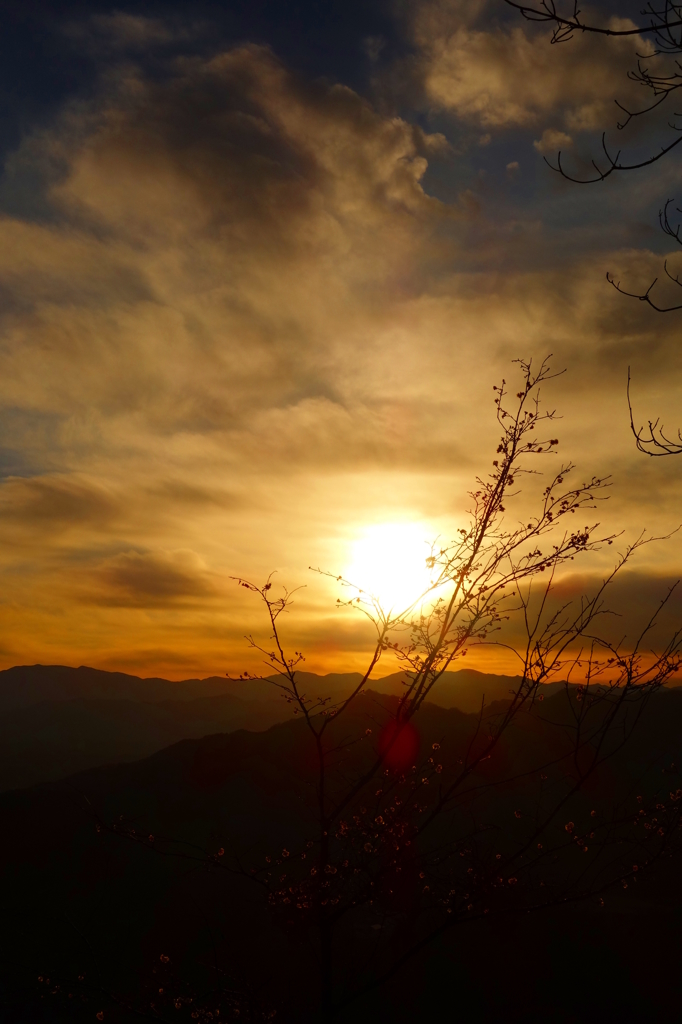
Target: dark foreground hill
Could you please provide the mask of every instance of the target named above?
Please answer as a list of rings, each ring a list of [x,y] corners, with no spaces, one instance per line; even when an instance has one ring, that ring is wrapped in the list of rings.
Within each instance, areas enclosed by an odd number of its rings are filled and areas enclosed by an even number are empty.
[[[158,678],[145,679],[121,673],[111,673],[85,667],[43,666],[22,666],[0,672],[0,791],[56,780],[98,765],[137,760],[180,740],[239,729],[263,730],[289,717],[289,709],[276,687],[266,681],[235,681],[220,676],[176,682]],[[471,670],[445,673],[435,695],[439,704],[469,712],[478,710],[484,697],[487,703],[507,698],[517,681],[511,677],[489,675]],[[300,673],[301,685],[310,696],[337,699],[349,693],[361,679],[358,673],[319,675]],[[399,672],[371,682],[375,692],[400,695],[403,676]]]
[[[258,733],[242,731],[184,740],[141,761],[90,770],[64,781],[0,795],[2,901],[0,927],[5,1018],[14,1022],[95,1020],[96,1011],[108,1022],[139,1019],[115,1001],[121,993],[148,1006],[162,954],[182,976],[191,976],[199,963],[222,972],[219,976],[263,1006],[278,1010],[274,1021],[303,1022],[314,1018],[314,955],[304,933],[294,937],[273,921],[258,882],[248,881],[250,867],[263,868],[265,857],[305,848],[315,809],[315,777],[301,721],[287,721]],[[679,1016],[682,903],[678,862],[665,860],[650,879],[608,898],[605,908],[568,904],[521,917],[512,913],[462,926],[433,943],[391,980],[353,1005],[341,1021],[533,1021],[674,1020]],[[629,746],[614,756],[601,786],[570,808],[574,820],[638,793],[654,792],[661,783],[661,771],[682,760],[682,692],[664,692],[655,697]],[[530,809],[536,794],[523,773],[529,765],[556,755],[562,728],[572,712],[571,700],[559,692],[545,701],[542,718],[520,720],[510,731],[496,761],[486,763],[479,776],[501,769],[512,782],[479,810],[492,824],[514,820],[514,808]],[[476,732],[477,716],[426,704],[419,725],[423,752],[438,739],[447,775]],[[371,977],[382,923],[368,916],[340,945],[339,954],[350,973]],[[371,692],[359,700],[350,724],[357,733],[377,728],[395,707],[395,698]],[[140,842],[97,826],[121,821],[147,840]],[[192,1019],[184,1005],[173,1019]]]

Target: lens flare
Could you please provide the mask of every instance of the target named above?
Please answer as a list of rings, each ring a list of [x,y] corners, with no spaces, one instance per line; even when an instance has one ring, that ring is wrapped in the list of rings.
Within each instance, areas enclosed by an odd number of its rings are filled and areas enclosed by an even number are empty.
[[[379,752],[387,766],[397,771],[403,771],[416,760],[419,750],[419,736],[411,721],[401,722],[391,718],[385,725],[379,738]]]

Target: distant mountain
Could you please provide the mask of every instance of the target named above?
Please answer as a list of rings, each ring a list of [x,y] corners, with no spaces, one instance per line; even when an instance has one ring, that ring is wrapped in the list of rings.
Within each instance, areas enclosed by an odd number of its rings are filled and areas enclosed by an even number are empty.
[[[428,699],[443,708],[456,708],[467,713],[474,713],[479,711],[483,702],[487,705],[502,700],[509,700],[521,683],[521,677],[490,674],[471,669],[463,669],[445,673],[433,687]],[[377,692],[399,695],[404,691],[405,674],[400,672],[372,681],[369,686]],[[564,687],[563,683],[559,682],[546,685],[543,689],[547,696]]]
[[[180,740],[243,729],[261,731],[290,718],[292,711],[277,686],[266,680],[234,680],[222,677],[173,681],[79,667],[33,665],[16,667],[0,672],[0,791],[56,780],[82,770],[101,765],[139,760]],[[430,695],[430,700],[442,707],[477,713],[484,699],[486,705],[509,698],[519,683],[519,677],[491,675],[469,669],[445,673]],[[296,674],[302,691],[312,700],[328,697],[335,701],[349,694],[363,679],[359,673],[334,673],[323,676],[302,672]],[[404,672],[370,680],[368,688],[383,695],[400,696],[404,691]],[[563,684],[552,684],[549,693]]]
[[[56,780],[79,771],[105,764],[136,761],[180,740],[243,729],[261,731],[292,716],[279,688],[264,680],[236,681],[221,676],[175,682],[159,678],[146,678],[83,667],[34,665],[16,667],[0,672],[0,791]],[[330,696],[335,699],[350,692],[362,677],[358,674],[334,674],[324,677],[302,672],[300,679],[303,689],[312,697]]]
[[[143,678],[123,673],[105,671],[83,666],[79,667],[34,665],[14,667],[0,672],[0,711],[37,704],[43,701],[90,700],[129,700],[138,702],[183,701],[206,697],[228,695],[244,700],[271,700],[279,695],[267,680],[237,680],[215,676],[202,679],[189,679],[177,682],[156,677]],[[493,700],[506,699],[517,686],[521,677],[489,674],[470,669],[444,673],[433,692],[432,699],[442,707],[458,706],[461,710],[478,710],[484,694],[487,703]],[[333,673],[322,676],[298,671],[297,676],[303,691],[314,697],[329,696],[335,698],[351,691],[361,680],[361,673]],[[368,686],[377,692],[399,695],[403,690],[404,673],[398,672],[384,677],[372,678]]]
[[[176,682],[157,677],[143,678],[128,674],[95,669],[85,666],[78,667],[33,665],[15,667],[0,671],[0,711],[11,708],[29,706],[44,701],[60,701],[78,699],[129,700],[141,702],[156,702],[168,700],[186,700],[223,695],[229,695],[245,700],[260,700],[278,697],[278,691],[266,680],[236,680],[226,677],[214,676],[201,679],[188,679]],[[333,695],[348,691],[362,679],[359,673],[333,674],[322,676],[301,672],[297,676],[305,688],[317,696],[329,693]]]
[[[183,700],[229,693],[234,684],[222,676],[173,682],[159,678],[141,678],[123,673],[103,671],[83,666],[79,667],[33,665],[14,667],[0,672],[0,711],[11,708],[28,706],[44,701],[60,701],[78,699],[118,699],[141,701]]]

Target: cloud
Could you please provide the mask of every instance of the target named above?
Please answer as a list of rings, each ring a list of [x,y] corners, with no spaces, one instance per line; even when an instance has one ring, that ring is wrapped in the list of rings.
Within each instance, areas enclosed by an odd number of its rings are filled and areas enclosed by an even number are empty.
[[[150,495],[160,498],[163,502],[180,509],[198,507],[205,508],[213,506],[220,508],[232,508],[240,502],[238,497],[222,488],[194,485],[182,479],[161,479],[153,484],[149,489]]]
[[[659,258],[634,246],[607,255],[598,227],[565,192],[550,195],[551,217],[565,217],[561,247],[547,227],[547,208],[498,205],[508,189],[503,161],[492,184],[467,180],[453,146],[340,85],[309,81],[288,69],[266,48],[246,44],[208,58],[170,59],[164,74],[149,76],[132,64],[107,66],[99,94],[25,140],[8,165],[0,230],[0,388],[3,464],[12,475],[0,487],[0,567],[11,584],[0,606],[0,622],[17,659],[134,666],[135,658],[156,670],[206,672],[241,663],[242,635],[260,624],[256,610],[223,584],[231,573],[263,579],[276,567],[286,583],[305,583],[308,564],[343,569],[355,535],[369,522],[420,521],[430,536],[449,535],[468,503],[466,494],[497,444],[491,385],[509,372],[509,359],[554,351],[556,364],[571,369],[550,398],[565,413],[561,440],[587,471],[616,468],[622,488],[615,510],[630,525],[644,514],[662,528],[677,511],[680,497],[660,467],[636,464],[624,411],[623,375],[632,363],[642,409],[661,406],[654,355],[670,380],[680,358],[675,325],[651,321],[641,303],[626,304],[603,282],[606,267],[630,275],[653,272]],[[310,640],[324,669],[332,667],[325,585],[314,579],[288,623],[294,642]],[[453,175],[451,206],[428,194],[428,168]],[[366,635],[345,625],[339,643],[358,665]],[[43,183],[39,202],[19,203],[19,180]],[[600,212],[619,201],[610,184],[599,194]],[[642,209],[643,198],[630,192],[633,211]]]
[[[646,41],[637,36],[605,41],[587,34],[558,46],[550,46],[547,31],[514,18],[500,25],[490,4],[480,4],[464,19],[459,4],[427,1],[413,7],[411,32],[418,54],[411,66],[413,87],[421,91],[427,103],[434,109],[448,111],[486,128],[534,126],[550,116],[561,116],[567,129],[575,131],[591,130],[613,122],[613,100],[616,95],[623,102],[637,101],[641,90],[627,79],[627,71],[636,66],[637,54],[649,51]]]
[[[96,593],[89,595],[88,601],[111,606],[138,607],[163,607],[169,605],[187,604],[216,597],[218,592],[201,558],[192,551],[158,552],[146,552],[128,551],[119,554],[103,562],[92,574],[91,578],[97,589]]]
[[[86,408],[143,418],[147,428],[163,432],[224,427],[246,415],[255,402],[278,405],[326,393],[341,322],[346,321],[345,346],[356,331],[353,292],[403,289],[424,245],[447,211],[420,186],[429,155],[444,143],[399,119],[382,117],[346,87],[306,83],[284,69],[268,50],[248,45],[207,60],[182,59],[171,79],[157,82],[126,74],[73,128],[75,112],[43,139],[43,149],[59,151],[64,170],[48,192],[58,224],[30,223],[6,217],[0,228],[6,258],[0,268],[0,282],[15,299],[3,322],[5,362],[11,361],[13,401],[63,415],[85,414]]]
[[[45,533],[52,534],[72,528],[82,530],[84,526],[92,526],[100,529],[109,525],[120,515],[120,507],[114,496],[104,487],[98,484],[71,477],[66,478],[44,476],[32,479],[7,478],[0,489],[0,519],[6,525],[24,531],[38,530]]]
[[[124,46],[145,47],[155,43],[166,43],[174,38],[174,34],[167,23],[157,19],[140,16],[119,11],[108,15],[94,15],[89,23],[93,29],[107,36],[118,44]]]
[[[589,634],[626,652],[631,651],[647,626],[652,623],[640,645],[644,662],[655,650],[662,651],[680,626],[682,615],[682,594],[679,578],[663,571],[642,571],[636,567],[635,561],[621,571],[604,591],[600,613],[594,618]],[[547,601],[546,614],[548,619],[562,608],[579,608],[582,597],[595,597],[605,577],[589,572],[568,574],[558,581]],[[505,641],[523,647],[522,622],[512,616],[502,630]],[[595,658],[606,658],[605,649],[596,645]],[[662,542],[664,549],[670,552],[670,542]]]
[[[0,390],[6,466],[30,460],[31,479],[7,478],[0,491],[5,530],[0,543],[0,565],[12,583],[12,600],[0,606],[2,625],[40,661],[118,658],[122,647],[167,649],[169,641],[189,649],[208,630],[211,654],[244,629],[195,620],[191,609],[216,604],[215,579],[250,565],[258,572],[282,562],[281,544],[289,526],[271,520],[293,500],[273,478],[316,467],[355,469],[385,461],[414,461],[406,425],[421,418],[418,396],[377,395],[373,379],[384,374],[386,330],[392,330],[395,302],[414,290],[431,240],[453,213],[424,192],[421,182],[429,159],[445,150],[444,139],[381,113],[346,87],[309,82],[287,70],[265,47],[241,46],[209,59],[190,57],[171,62],[164,77],[148,78],[128,65],[107,68],[98,97],[67,108],[51,126],[28,137],[9,163],[3,193],[6,212],[0,220],[0,290]],[[398,365],[417,362],[404,333],[395,335],[392,374],[398,380]],[[139,616],[149,606],[160,610],[153,637]],[[320,512],[304,505],[293,524]],[[21,188],[32,181],[30,203]]]
[[[557,129],[548,128],[543,131],[541,139],[533,142],[533,145],[536,150],[544,155],[556,153],[573,145],[573,140],[570,135]]]
[[[110,14],[94,14],[86,20],[67,22],[63,28],[64,34],[76,42],[80,49],[85,49],[100,57],[104,54],[120,56],[134,54],[142,55],[157,50],[189,42],[206,32],[207,26],[198,21],[190,23],[167,17],[163,19],[131,14],[124,11],[116,11]]]

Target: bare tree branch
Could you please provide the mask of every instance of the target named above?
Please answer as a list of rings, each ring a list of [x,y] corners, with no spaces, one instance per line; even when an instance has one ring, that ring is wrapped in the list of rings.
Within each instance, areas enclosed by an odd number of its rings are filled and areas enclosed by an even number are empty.
[[[630,425],[638,450],[652,457],[657,457],[682,454],[682,432],[678,429],[676,439],[670,439],[665,433],[659,419],[647,421],[647,426],[637,428],[635,425],[630,393],[631,378],[630,367],[628,368],[627,396],[630,421]]]

